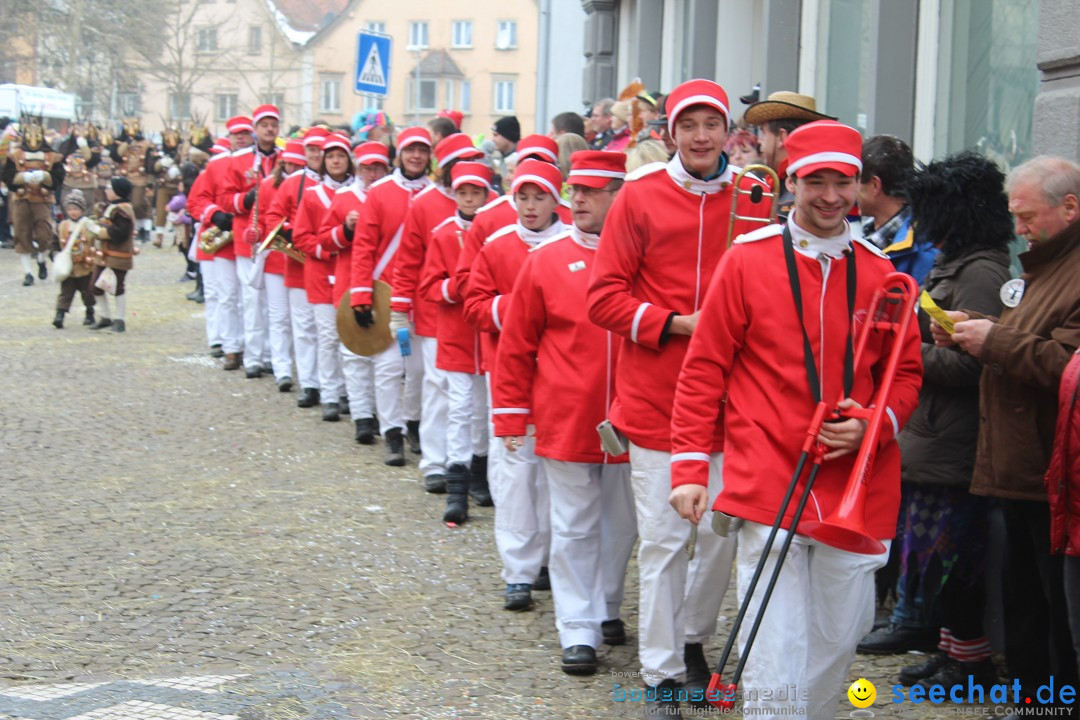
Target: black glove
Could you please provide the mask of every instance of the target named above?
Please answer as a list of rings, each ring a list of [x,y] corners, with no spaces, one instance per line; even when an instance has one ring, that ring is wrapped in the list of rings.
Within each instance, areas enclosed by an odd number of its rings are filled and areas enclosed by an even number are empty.
[[[372,326],[374,320],[371,308],[363,310],[355,308],[353,310],[355,320],[359,326],[366,329]]]
[[[283,239],[291,242],[292,238],[292,232],[291,228],[284,228],[279,231],[279,236]]]
[[[211,223],[223,231],[232,231],[233,215],[222,211],[215,211],[211,219]]]
[[[245,194],[244,199],[244,203],[245,209],[251,209],[254,204],[256,196],[256,189],[252,188]]]
[[[349,228],[347,224],[343,223],[342,227],[345,238],[349,241],[353,241],[354,237],[354,228]]]

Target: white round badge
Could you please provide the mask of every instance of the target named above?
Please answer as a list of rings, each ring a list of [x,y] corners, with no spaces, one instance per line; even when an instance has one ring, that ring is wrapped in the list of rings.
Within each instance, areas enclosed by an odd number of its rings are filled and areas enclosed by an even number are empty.
[[[1025,288],[1025,283],[1023,279],[1017,278],[1008,281],[1001,286],[1000,293],[1000,298],[1002,302],[1006,307],[1013,308],[1017,307],[1020,303],[1024,294]]]

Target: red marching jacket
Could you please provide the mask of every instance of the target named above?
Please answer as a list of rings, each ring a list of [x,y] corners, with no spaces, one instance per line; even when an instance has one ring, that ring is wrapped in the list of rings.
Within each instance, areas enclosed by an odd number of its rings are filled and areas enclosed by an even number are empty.
[[[372,304],[374,280],[379,279],[386,281],[393,279],[393,265],[403,237],[405,221],[412,199],[431,182],[425,178],[415,181],[408,181],[397,168],[393,173],[372,184],[368,189],[364,209],[355,231],[353,241],[353,262],[350,277],[350,303],[352,307]],[[401,301],[395,296],[392,302]]]
[[[357,211],[361,216],[367,192],[355,180],[352,184],[338,189],[334,195],[320,231],[321,242],[325,246],[333,248],[336,252],[333,291],[333,303],[337,304],[350,286],[350,280],[352,261],[352,246],[355,228],[351,232],[345,228],[345,220],[350,212]]]
[[[791,292],[779,225],[771,225],[741,238],[724,256],[710,286],[678,380],[671,422],[673,487],[688,484],[708,485],[709,454],[716,451],[714,426],[725,422],[723,489],[713,505],[716,510],[762,524],[772,524],[788,485],[816,406],[810,390],[800,326]],[[848,309],[848,266],[852,257],[836,251],[824,270],[820,259],[795,252],[803,307],[803,323],[819,373],[823,400],[832,406],[843,396],[844,358],[850,332],[855,346],[875,292],[894,268],[885,255],[864,240],[853,238],[847,243],[857,262],[854,318]],[[902,347],[869,484],[865,516],[867,532],[878,539],[894,538],[899,505],[900,453],[895,437],[917,405],[922,379],[921,344],[917,322],[910,322],[906,336],[897,339]],[[823,519],[835,509],[845,489],[857,452],[823,462],[803,519]],[[854,375],[850,397],[864,407],[870,406],[892,347],[884,332],[871,335]],[[796,505],[793,501],[782,527],[788,528]]]
[[[436,367],[446,371],[480,375],[482,368],[480,353],[480,333],[467,323],[464,317],[462,299],[453,276],[469,224],[455,213],[452,217],[447,218],[434,229],[427,249],[422,280],[419,289],[419,296],[437,306],[436,336],[437,340]]]
[[[603,452],[595,426],[605,419],[614,389],[617,343],[613,335],[588,320],[586,306],[589,272],[595,258],[597,237],[585,235],[573,227],[565,235],[531,250],[519,274],[498,349],[492,392],[492,409],[496,436],[525,436],[530,415],[535,425],[536,454],[556,460],[583,463],[627,462],[627,454],[615,457]]]
[[[713,273],[728,244],[727,232],[733,195],[731,184],[738,169],[729,166],[720,177],[707,182],[694,178],[682,167],[678,154],[668,164],[650,164],[628,175],[606,218],[590,284],[588,300],[590,319],[622,337],[616,395],[609,415],[614,425],[638,446],[661,451],[670,450],[669,421],[677,376],[690,338],[679,334],[663,338],[672,314],[690,315],[700,309]],[[748,195],[739,196],[738,215],[768,218],[768,203],[752,204]],[[735,225],[735,235],[755,229],[761,225],[738,220]],[[719,453],[723,443],[723,428],[718,423],[712,450]],[[748,190],[759,181],[745,175],[742,187]]]
[[[277,192],[266,213],[267,233],[284,219],[286,229],[293,231],[295,216],[303,191],[320,182],[321,178],[317,172],[306,168],[294,172],[286,177],[278,188]],[[304,264],[286,256],[285,285],[289,288],[304,288]]]
[[[247,192],[258,185],[261,179],[271,175],[281,151],[277,147],[267,156],[258,151],[255,145],[247,148],[232,153],[224,177],[223,184],[218,190],[218,203],[224,211],[233,214],[233,231],[235,252],[242,257],[252,257],[252,245],[255,241],[255,232],[251,231],[252,214],[257,206],[253,203],[249,209],[244,202]],[[260,202],[258,206],[260,215],[268,208]]]
[[[217,203],[217,197],[224,182],[229,165],[229,155],[223,153],[210,158],[204,170],[196,180],[188,196],[187,205],[188,214],[200,223],[199,235],[195,238],[197,243],[201,237],[201,234],[212,225],[211,219],[216,211],[228,212]],[[197,250],[197,260],[212,260],[216,258],[235,260],[236,254],[234,243],[230,243],[211,255],[204,253],[201,249]]]
[[[1059,392],[1059,409],[1052,455],[1045,479],[1049,502],[1051,523],[1051,554],[1064,553],[1071,556],[1080,556],[1080,394],[1080,352],[1076,352],[1064,371]]]
[[[305,253],[304,276],[308,302],[312,304],[329,304],[333,302],[333,290],[336,248],[324,244],[320,231],[331,204],[334,192],[323,184],[318,184],[304,191],[295,217],[293,231],[293,242],[297,249]]]
[[[530,249],[565,232],[566,228],[561,222],[556,222],[540,233],[529,232],[516,223],[498,230],[488,238],[475,259],[469,275],[469,284],[465,295],[464,316],[469,325],[483,333],[481,337],[481,349],[485,370],[491,373],[494,369],[497,347],[504,320],[508,311],[514,283]]]
[[[272,206],[279,188],[274,186],[275,179],[272,175],[267,177],[260,183],[258,192],[260,207],[268,209]],[[271,251],[266,260],[264,271],[271,274],[284,275],[286,264],[286,256],[282,253],[275,251]],[[277,224],[268,225],[265,211],[259,213],[256,237],[259,246],[266,236]]]

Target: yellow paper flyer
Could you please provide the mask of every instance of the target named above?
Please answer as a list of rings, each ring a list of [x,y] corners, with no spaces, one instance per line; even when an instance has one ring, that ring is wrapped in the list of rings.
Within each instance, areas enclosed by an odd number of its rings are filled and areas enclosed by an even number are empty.
[[[920,294],[920,307],[944,330],[951,335],[954,331],[954,324],[945,311],[940,308],[925,290]]]

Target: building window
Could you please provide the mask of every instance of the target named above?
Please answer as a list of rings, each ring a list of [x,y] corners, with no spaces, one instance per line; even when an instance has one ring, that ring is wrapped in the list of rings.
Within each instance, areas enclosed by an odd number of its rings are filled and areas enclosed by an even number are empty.
[[[120,114],[124,116],[132,116],[141,114],[141,93],[137,90],[122,91],[117,94],[117,98]]]
[[[171,119],[178,120],[186,119],[191,117],[191,97],[189,93],[169,93],[169,115]]]
[[[494,85],[494,112],[500,114],[512,114],[516,112],[515,108],[516,90],[516,80],[510,79],[496,79]]]
[[[453,21],[453,30],[452,47],[457,48],[471,48],[473,44],[473,26],[472,21]]]
[[[382,33],[386,33],[386,23],[383,21],[369,21],[364,23],[364,29],[369,31]]]
[[[517,47],[517,21],[507,20],[498,22],[498,26],[496,40],[496,49],[513,49]]]
[[[456,96],[455,89],[455,80],[450,79],[445,80],[444,89],[444,98],[443,107],[449,109],[454,107],[454,100]]]
[[[196,29],[196,52],[213,52],[217,50],[217,39],[216,28],[212,27],[205,27]]]
[[[320,100],[319,105],[320,111],[325,112],[339,113],[341,110],[341,93],[342,75],[320,75]]]
[[[263,104],[271,104],[278,108],[279,112],[283,111],[285,103],[285,98],[284,93],[280,92],[264,91],[260,97]]]
[[[262,30],[261,26],[250,26],[248,36],[248,55],[259,55],[262,50]]]
[[[409,111],[432,112],[436,111],[437,95],[437,81],[434,79],[420,78],[419,83],[419,92],[417,92],[417,81],[415,76],[410,77]]]
[[[460,111],[466,114],[471,113],[471,81],[463,79],[461,87],[461,100],[459,106]]]
[[[408,49],[423,49],[427,48],[429,43],[428,24],[426,21],[409,22],[409,36]]]
[[[215,96],[216,120],[221,121],[225,121],[238,114],[238,95],[234,93],[217,93]]]
[[[361,97],[363,101],[365,111],[380,110],[384,109],[384,99],[378,96],[364,93]]]

